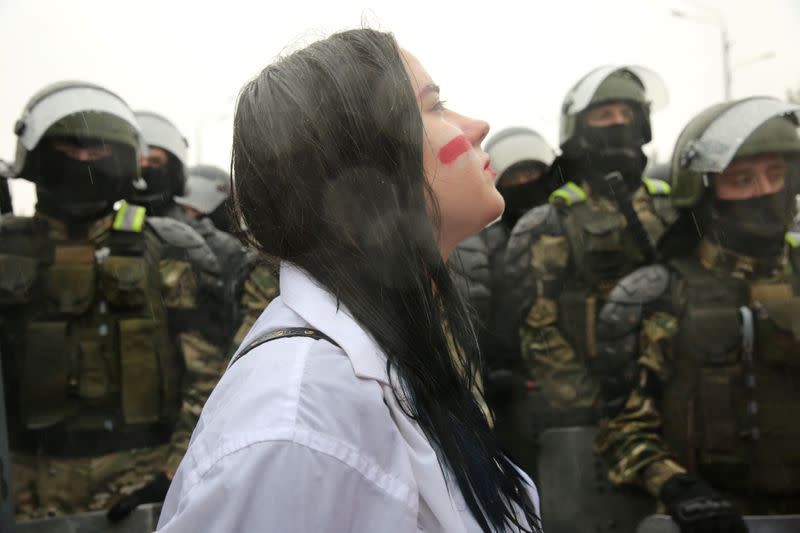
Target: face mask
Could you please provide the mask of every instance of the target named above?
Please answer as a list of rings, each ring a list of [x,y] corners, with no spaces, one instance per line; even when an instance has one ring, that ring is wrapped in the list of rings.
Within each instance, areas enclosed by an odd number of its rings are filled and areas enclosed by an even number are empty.
[[[753,257],[766,257],[778,255],[783,250],[785,234],[791,221],[791,211],[788,190],[784,188],[776,193],[740,200],[725,200],[715,199],[710,208],[709,233],[711,238],[720,245],[735,252]]]
[[[173,194],[172,184],[168,167],[155,168],[151,167],[141,168],[141,178],[147,188],[135,187],[131,199],[133,203],[146,207],[149,213],[155,215],[163,215],[166,208],[171,202]]]
[[[37,182],[37,206],[44,213],[61,218],[72,219],[88,219],[99,216],[111,211],[115,202],[126,196],[130,185],[130,177],[136,172],[133,164],[125,165],[113,155],[100,160],[88,162],[77,161],[54,149],[43,152],[39,178]]]
[[[641,149],[643,140],[640,127],[635,125],[615,125],[606,127],[594,127],[584,126],[581,132],[582,144],[564,148],[572,166],[576,166],[574,178],[587,181],[598,194],[606,194],[609,190],[603,182],[605,176],[613,172],[619,172],[628,188],[628,192],[632,194],[641,185],[641,177],[648,160]]]

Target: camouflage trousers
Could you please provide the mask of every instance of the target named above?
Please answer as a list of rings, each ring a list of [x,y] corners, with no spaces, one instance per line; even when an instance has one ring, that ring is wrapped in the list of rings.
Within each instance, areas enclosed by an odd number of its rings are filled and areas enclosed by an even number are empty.
[[[169,446],[165,444],[157,447],[129,450],[93,457],[67,458],[57,458],[39,455],[19,453],[12,453],[12,473],[17,520],[28,520],[89,511],[106,510],[120,497],[133,492],[153,480],[156,474],[164,469]]]

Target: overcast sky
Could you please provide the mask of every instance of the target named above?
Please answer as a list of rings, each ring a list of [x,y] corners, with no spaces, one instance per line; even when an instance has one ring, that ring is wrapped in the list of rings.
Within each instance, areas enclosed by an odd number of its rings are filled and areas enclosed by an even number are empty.
[[[763,93],[785,98],[787,88],[800,86],[800,0],[647,0],[574,0],[509,2],[494,0],[477,9],[464,1],[311,1],[55,0],[0,0],[0,159],[12,160],[16,143],[12,128],[28,98],[45,84],[64,79],[82,79],[103,85],[119,94],[134,108],[160,112],[176,123],[190,142],[190,161],[228,166],[233,101],[240,87],[277,56],[335,31],[364,25],[394,32],[401,44],[417,55],[442,89],[442,96],[454,110],[488,120],[494,131],[513,125],[531,126],[557,145],[559,108],[566,91],[582,75],[601,64],[642,64],[660,73],[670,91],[670,105],[653,115],[654,139],[648,150],[665,160],[682,126],[693,114],[723,97],[719,20],[724,20],[731,36],[734,98]],[[34,200],[27,183],[16,180],[12,185],[17,213],[30,213]],[[692,18],[674,16],[675,9]],[[751,62],[770,53],[774,57]]]

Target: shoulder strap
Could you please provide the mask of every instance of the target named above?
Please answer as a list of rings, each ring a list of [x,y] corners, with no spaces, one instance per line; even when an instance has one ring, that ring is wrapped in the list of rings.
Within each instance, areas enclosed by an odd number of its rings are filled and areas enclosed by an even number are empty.
[[[267,333],[256,338],[249,343],[236,354],[230,364],[229,368],[245,355],[254,349],[266,343],[280,338],[299,337],[303,337],[312,338],[316,340],[324,340],[338,347],[341,346],[328,336],[317,329],[295,327],[293,328],[282,328]]]

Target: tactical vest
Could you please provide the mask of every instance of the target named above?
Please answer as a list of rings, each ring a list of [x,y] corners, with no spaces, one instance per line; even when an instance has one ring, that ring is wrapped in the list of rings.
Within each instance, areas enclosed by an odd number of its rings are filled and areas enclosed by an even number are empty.
[[[674,277],[671,296],[680,320],[678,333],[672,352],[675,358],[674,371],[663,392],[662,407],[664,436],[683,464],[718,488],[767,494],[784,494],[800,492],[800,311],[800,280],[796,266],[775,280],[750,282],[704,268],[695,257],[671,261]]]
[[[608,293],[620,279],[645,263],[645,255],[622,213],[615,211],[594,210],[589,204],[586,193],[575,182],[569,182],[551,194],[551,202],[558,200],[558,209],[569,245],[570,253],[569,273],[565,277],[565,284],[558,299],[559,328],[575,351],[584,358],[592,359],[595,354],[595,324],[597,314],[602,308]],[[669,195],[669,186],[664,181],[649,185],[645,182],[648,193],[653,197]]]
[[[47,234],[47,223],[39,219],[15,218],[4,220],[0,230],[0,305],[3,311],[0,332],[11,422],[12,448],[68,456],[93,455],[93,447],[100,445],[102,453],[166,442],[180,407],[180,382],[184,368],[174,337],[170,338],[167,310],[163,302],[160,270],[161,242],[148,230],[144,229],[144,209],[123,205],[110,229],[92,240],[51,240]]]

